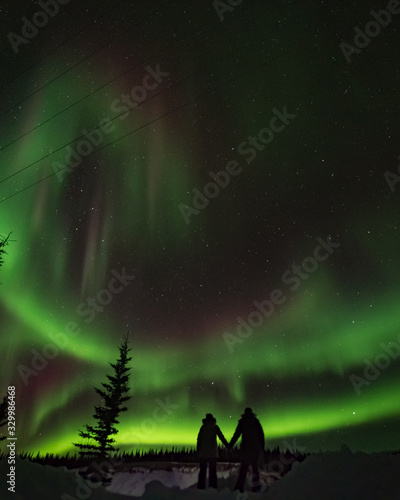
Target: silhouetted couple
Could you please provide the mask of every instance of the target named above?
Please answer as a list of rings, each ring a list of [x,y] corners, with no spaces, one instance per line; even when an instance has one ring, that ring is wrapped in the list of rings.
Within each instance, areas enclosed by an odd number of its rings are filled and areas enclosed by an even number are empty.
[[[226,447],[231,449],[241,435],[242,439],[241,450],[241,464],[235,490],[244,491],[244,484],[249,466],[251,466],[253,478],[253,491],[259,491],[260,487],[259,474],[259,463],[261,455],[264,450],[264,433],[261,425],[251,408],[246,408],[239,421],[234,434],[229,444],[222,433],[212,414],[207,414],[200,429],[197,440],[197,449],[200,466],[198,481],[198,488],[204,489],[206,484],[207,464],[209,468],[209,486],[217,489],[217,474],[216,470],[217,452],[217,436]]]

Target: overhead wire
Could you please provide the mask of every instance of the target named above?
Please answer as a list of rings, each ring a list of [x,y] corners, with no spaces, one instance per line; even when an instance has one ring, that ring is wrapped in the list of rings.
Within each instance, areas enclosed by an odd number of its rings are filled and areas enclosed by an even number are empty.
[[[116,37],[108,41],[77,62],[71,66],[66,70],[62,72],[44,85],[27,96],[18,102],[14,104],[4,112],[0,114],[0,118],[1,118],[20,105],[57,80],[68,73],[87,60],[108,46],[113,42],[127,33],[131,31],[132,26],[126,30],[121,33]],[[157,13],[163,9],[158,9],[150,14],[149,17]],[[64,44],[61,46],[57,48],[59,48],[63,46]]]
[[[239,79],[249,75],[256,70],[253,65],[251,67],[253,71],[249,67],[249,71],[244,74],[242,72],[237,76],[227,81],[200,95],[173,109],[151,121],[142,125],[139,127],[121,136],[113,141],[102,146],[84,157],[89,157],[102,150],[117,143],[136,132],[143,129],[148,126],[174,113],[200,99],[215,92],[217,90]],[[45,180],[70,167],[68,164],[64,169],[59,169],[20,190],[7,197],[0,200],[0,204],[8,200]],[[54,153],[49,153],[51,154],[24,168],[28,168]]]
[[[104,145],[84,157],[91,156],[97,152],[118,142],[128,136],[170,115],[209,94],[213,93],[218,89],[240,77],[239,75],[237,78],[229,80],[211,90],[196,97],[153,120],[133,130],[111,142]],[[87,131],[83,134],[57,149],[17,171],[0,181],[2,183],[20,173],[42,161],[52,155],[77,141],[98,128],[96,127],[90,131]],[[108,82],[78,101],[74,103],[69,107],[61,111],[42,124],[16,139],[4,147],[16,142],[40,126],[59,115],[71,107],[88,98],[94,93],[133,69],[135,68],[131,68],[109,82]],[[177,86],[195,76],[201,71],[192,74],[175,83],[175,85],[169,87],[140,103],[140,106]],[[0,201],[2,203],[9,199],[52,176],[57,174],[61,169],[44,177],[7,197]],[[126,113],[124,111],[110,120],[111,122]],[[216,61],[212,61],[212,65],[230,56],[228,55]],[[65,168],[69,168],[68,164]],[[158,9],[157,12],[162,9]]]
[[[154,56],[157,56],[171,49],[175,45],[180,44],[183,40],[174,40],[174,42],[150,55],[140,62],[129,68],[91,92],[53,115],[28,131],[22,134],[4,145],[0,145],[0,154],[7,148],[41,127],[66,111],[71,109],[78,104],[93,96],[96,93],[125,75],[137,68],[142,66],[153,59]],[[196,43],[198,43],[200,39],[196,38]],[[42,91],[47,85],[40,89]],[[216,36],[220,36],[219,32]],[[1,179],[0,183],[4,181]],[[186,45],[184,49],[187,49]],[[201,41],[205,39],[204,37]]]

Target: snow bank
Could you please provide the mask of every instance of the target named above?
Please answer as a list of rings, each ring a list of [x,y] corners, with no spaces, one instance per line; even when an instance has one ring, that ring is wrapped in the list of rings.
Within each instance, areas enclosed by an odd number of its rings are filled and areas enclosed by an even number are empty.
[[[7,476],[9,472],[9,466],[6,459],[0,460],[0,500],[82,500],[86,499],[95,500],[122,500],[127,499],[132,500],[132,497],[108,492],[97,482],[92,484],[85,481],[80,477],[77,470],[73,471],[69,470],[64,467],[59,467],[43,466],[17,457],[15,467],[16,477],[16,481],[15,493],[8,491]]]
[[[400,455],[352,453],[346,448],[339,452],[308,456],[302,463],[295,462],[291,471],[281,479],[270,484],[273,476],[262,473],[263,490],[261,494],[246,492],[242,494],[232,491],[237,477],[238,466],[234,464],[218,464],[218,490],[200,490],[196,488],[198,468],[195,464],[124,464],[111,475],[111,484],[104,488],[98,481],[92,482],[83,480],[76,470],[70,470],[41,465],[17,458],[16,469],[16,484],[15,493],[7,491],[7,474],[10,468],[6,460],[0,460],[0,500],[27,500],[126,500],[139,497],[148,500],[170,500],[174,499],[191,500],[318,500],[396,500],[400,498],[400,482],[398,478],[400,467]]]
[[[291,471],[278,482],[271,486],[267,495],[268,500],[389,500],[400,499],[400,483],[399,479],[400,463],[400,455],[386,454],[378,454],[370,455],[359,452],[353,455],[347,448],[340,452],[309,456],[301,463],[295,462]]]
[[[250,500],[254,498],[272,500],[396,500],[400,498],[400,483],[398,476],[400,469],[400,454],[396,455],[383,453],[370,455],[359,452],[354,454],[344,446],[342,451],[310,456],[300,463],[294,462],[292,470],[278,481],[272,482],[272,477],[262,473],[263,493],[257,494],[247,491],[243,495],[232,491],[237,477],[237,466],[226,467],[224,471],[218,471],[218,491],[211,490],[199,491],[196,487],[198,468],[173,468],[169,470],[159,471],[143,471],[138,475],[133,472],[133,477],[129,478],[129,473],[116,474],[108,490],[134,496],[140,496],[145,499],[219,499]]]
[[[133,467],[127,472],[119,472],[114,475],[111,485],[107,487],[108,491],[122,493],[133,496],[142,496],[144,493],[148,484],[154,482],[160,483],[168,488],[176,487],[180,489],[187,489],[197,483],[198,467],[192,467],[175,465],[177,466],[168,466],[164,469],[145,466]]]
[[[150,498],[197,498],[196,494],[201,498],[213,498],[213,490],[208,489],[204,492],[197,490],[197,484],[199,469],[198,465],[194,464],[187,464],[171,463],[169,464],[149,464],[145,466],[137,466],[133,465],[129,469],[129,471],[116,473],[113,477],[112,484],[106,488],[109,491],[137,497]],[[239,464],[222,463],[218,463],[217,471],[218,481],[218,489],[215,498],[221,498],[221,492],[225,489],[227,493],[232,494],[226,498],[233,498],[232,493],[237,477],[239,469]],[[164,488],[164,496],[160,496],[160,485],[163,485],[171,490],[169,492]]]

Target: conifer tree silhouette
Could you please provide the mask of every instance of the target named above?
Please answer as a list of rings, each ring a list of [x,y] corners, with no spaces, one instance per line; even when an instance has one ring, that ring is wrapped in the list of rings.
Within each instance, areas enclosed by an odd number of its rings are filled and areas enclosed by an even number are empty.
[[[106,375],[109,383],[102,383],[103,389],[94,388],[96,392],[102,399],[103,404],[100,406],[95,406],[95,413],[93,416],[97,421],[97,426],[85,425],[85,431],[79,430],[79,436],[92,442],[84,444],[80,443],[72,443],[78,448],[80,456],[95,456],[104,457],[119,449],[112,446],[115,440],[112,436],[118,433],[116,426],[119,422],[117,418],[121,412],[127,411],[127,407],[122,405],[131,397],[126,395],[129,390],[129,373],[130,369],[127,365],[132,358],[127,355],[131,349],[128,348],[128,337],[126,334],[119,348],[120,356],[116,363],[109,363],[114,371],[114,375]]]

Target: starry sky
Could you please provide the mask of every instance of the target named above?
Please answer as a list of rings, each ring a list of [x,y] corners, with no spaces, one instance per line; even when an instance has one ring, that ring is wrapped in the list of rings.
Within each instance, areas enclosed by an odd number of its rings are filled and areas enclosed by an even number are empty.
[[[117,444],[124,450],[194,445],[204,413],[212,412],[229,440],[246,405],[252,407],[264,427],[267,446],[283,443],[309,451],[338,449],[343,441],[352,448],[367,451],[399,449],[400,402],[398,392],[400,343],[399,288],[399,158],[400,152],[398,43],[400,14],[376,13],[395,4],[332,2],[256,1],[229,2],[132,1],[60,4],[53,17],[35,14],[43,9],[34,1],[2,3],[0,74],[0,235],[12,234],[4,264],[0,271],[1,390],[16,386],[18,451],[69,452],[83,425],[92,422],[93,406],[99,402],[93,388],[103,381],[117,355],[122,336],[128,332],[132,350],[130,408],[121,416]],[[22,26],[33,19],[42,27],[31,29]]]

